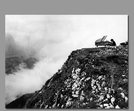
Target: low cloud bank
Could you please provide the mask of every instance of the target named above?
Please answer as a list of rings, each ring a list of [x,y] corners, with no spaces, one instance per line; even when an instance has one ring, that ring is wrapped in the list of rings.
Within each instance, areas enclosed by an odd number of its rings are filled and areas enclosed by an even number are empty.
[[[61,21],[59,21],[59,17],[54,19],[53,17],[51,18],[46,16],[45,18],[43,17],[34,16],[34,20],[32,17],[26,16],[27,19],[23,18],[23,16],[21,17],[7,16],[6,19],[6,38],[5,36],[6,44],[6,58],[8,57],[12,57],[16,56],[18,57],[22,57],[26,59],[32,57],[33,57],[39,60],[38,61],[33,69],[24,69],[22,66],[19,71],[12,74],[6,75],[5,79],[6,97],[6,103],[8,103],[12,101],[17,97],[26,93],[30,93],[40,89],[49,78],[60,69],[63,64],[65,61],[68,55],[71,51],[71,49],[66,42],[68,42],[71,29],[71,23],[69,20],[63,19],[61,23]]]

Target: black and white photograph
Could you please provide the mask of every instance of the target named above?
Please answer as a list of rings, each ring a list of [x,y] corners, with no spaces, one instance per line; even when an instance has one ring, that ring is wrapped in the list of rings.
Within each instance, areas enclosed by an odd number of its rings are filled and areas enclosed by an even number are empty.
[[[5,108],[8,109],[129,109],[129,89],[128,52],[129,49],[128,44],[129,39],[128,34],[128,15],[60,15],[16,15],[5,15],[5,104]]]

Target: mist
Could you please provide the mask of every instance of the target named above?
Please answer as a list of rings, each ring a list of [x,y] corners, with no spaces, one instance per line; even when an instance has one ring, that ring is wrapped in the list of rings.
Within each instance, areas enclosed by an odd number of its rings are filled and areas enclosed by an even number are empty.
[[[64,63],[71,52],[72,51],[80,48],[84,48],[95,47],[94,42],[96,39],[100,38],[105,35],[109,35],[108,36],[109,41],[112,37],[116,42],[118,46],[120,42],[128,41],[127,22],[127,15],[70,15],[6,15],[5,20],[5,29],[6,53],[6,57],[18,56],[26,58],[33,57],[39,60],[38,61],[33,69],[27,69],[21,68],[21,70],[12,74],[6,75],[5,79],[6,99],[6,103],[13,101],[16,97],[27,93],[31,93],[35,91],[40,89],[50,77],[58,71]]]

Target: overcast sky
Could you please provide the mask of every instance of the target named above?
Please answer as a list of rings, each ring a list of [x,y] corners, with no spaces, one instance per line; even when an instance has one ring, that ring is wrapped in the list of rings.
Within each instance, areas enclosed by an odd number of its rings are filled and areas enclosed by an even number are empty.
[[[30,70],[23,69],[19,72],[15,73],[14,75],[6,76],[6,93],[7,97],[6,99],[10,101],[14,99],[16,95],[31,92],[41,88],[42,84],[56,72],[60,68],[67,58],[71,51],[81,48],[86,48],[95,47],[94,43],[96,39],[98,39],[107,34],[107,40],[114,39],[118,46],[120,42],[124,42],[128,40],[128,15],[6,15],[5,18],[6,53],[6,56],[17,55],[21,55],[27,57],[32,56],[38,58],[39,60],[34,69]]]

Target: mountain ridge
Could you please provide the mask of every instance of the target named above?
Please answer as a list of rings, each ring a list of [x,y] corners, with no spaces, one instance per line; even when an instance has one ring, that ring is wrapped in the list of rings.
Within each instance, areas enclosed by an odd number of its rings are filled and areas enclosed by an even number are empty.
[[[24,99],[25,103],[21,104],[22,98],[22,96],[14,101],[6,105],[6,108],[33,108],[37,109],[48,108],[59,109],[63,108],[80,109],[102,109],[106,108],[113,109],[127,109],[128,107],[128,45],[124,46],[119,45],[121,46],[113,47],[106,47],[90,48],[86,48],[80,49],[73,51],[72,52],[68,57],[68,58],[63,65],[61,69],[60,69],[49,79],[46,82],[42,88],[34,93],[33,93],[28,96],[26,95],[28,94],[23,95],[23,97],[27,96],[27,98]]]

